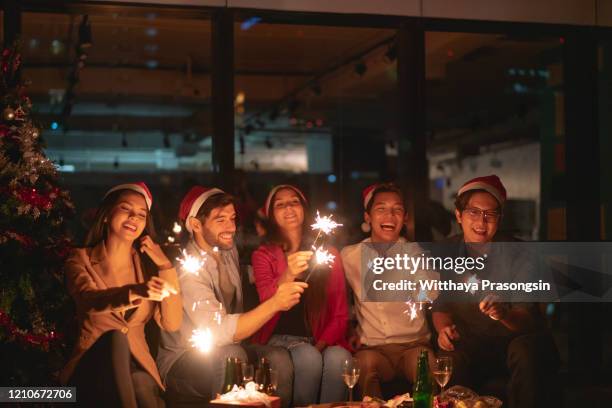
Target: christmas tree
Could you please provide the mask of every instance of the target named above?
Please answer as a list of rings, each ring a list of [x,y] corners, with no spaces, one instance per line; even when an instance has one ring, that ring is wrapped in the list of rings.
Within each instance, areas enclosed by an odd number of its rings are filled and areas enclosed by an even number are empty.
[[[62,272],[62,265],[70,249],[70,242],[66,226],[66,218],[72,215],[73,207],[68,193],[58,186],[58,174],[55,164],[45,156],[40,132],[29,117],[32,104],[26,93],[26,86],[19,80],[20,57],[17,46],[2,51],[1,60],[2,117],[0,123],[0,358],[2,369],[0,373],[0,385],[20,385],[53,384],[53,373],[60,368],[65,347],[64,324],[70,316]]]

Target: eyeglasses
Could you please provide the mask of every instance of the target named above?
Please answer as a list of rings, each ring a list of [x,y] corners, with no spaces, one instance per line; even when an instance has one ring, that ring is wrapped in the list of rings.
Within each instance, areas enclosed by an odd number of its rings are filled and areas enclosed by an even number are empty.
[[[463,210],[463,213],[467,215],[472,221],[480,220],[484,215],[484,221],[488,223],[497,223],[501,217],[501,213],[497,211],[487,211],[472,207]]]

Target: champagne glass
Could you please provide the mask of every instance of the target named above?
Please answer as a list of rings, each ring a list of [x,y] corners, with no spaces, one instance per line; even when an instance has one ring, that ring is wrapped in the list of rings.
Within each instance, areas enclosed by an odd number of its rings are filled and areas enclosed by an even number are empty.
[[[243,385],[246,386],[246,384],[253,381],[254,379],[254,368],[252,364],[244,363],[242,363],[242,375]]]
[[[444,388],[448,383],[451,377],[452,373],[452,359],[447,356],[436,357],[432,373],[435,380],[441,388],[440,394],[443,394]]]
[[[349,389],[349,402],[353,402],[353,388],[358,381],[360,374],[360,370],[358,360],[354,358],[350,358],[343,361],[343,379],[345,383]]]

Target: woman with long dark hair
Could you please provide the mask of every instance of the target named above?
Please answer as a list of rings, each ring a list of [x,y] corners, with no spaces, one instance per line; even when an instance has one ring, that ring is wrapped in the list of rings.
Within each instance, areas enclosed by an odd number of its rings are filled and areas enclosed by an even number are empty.
[[[344,401],[346,389],[342,379],[342,362],[352,356],[346,348],[345,336],[348,314],[344,274],[340,256],[335,248],[329,248],[335,259],[331,266],[317,266],[310,276],[308,289],[304,292],[302,301],[289,311],[276,314],[256,335],[254,341],[265,344],[287,348],[291,355],[294,367],[293,406],[302,406],[318,402]],[[312,251],[306,250],[311,244],[306,235],[308,223],[305,214],[307,202],[302,192],[296,187],[289,185],[279,185],[272,189],[268,195],[264,209],[269,221],[264,243],[252,254],[252,264],[260,300],[264,301],[273,295],[280,284],[305,278],[309,268],[309,262],[313,255]]]
[[[76,303],[79,333],[72,356],[60,374],[62,383],[77,387],[79,403],[85,406],[159,407],[165,405],[160,395],[164,387],[146,341],[144,329],[146,323],[153,317],[163,330],[177,331],[182,321],[182,307],[176,270],[158,245],[153,241],[154,231],[151,214],[152,196],[144,182],[117,185],[106,193],[87,236],[84,248],[77,248],[67,262],[65,267],[67,288]],[[158,270],[152,273],[144,268],[141,258],[144,253]]]

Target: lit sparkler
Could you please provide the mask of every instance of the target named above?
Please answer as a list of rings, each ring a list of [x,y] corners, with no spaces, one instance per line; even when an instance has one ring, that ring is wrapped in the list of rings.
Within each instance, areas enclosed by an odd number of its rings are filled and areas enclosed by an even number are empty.
[[[333,215],[325,216],[321,217],[318,210],[317,215],[315,219],[315,223],[311,225],[312,230],[318,230],[317,235],[313,243],[313,247],[317,247],[318,241],[322,234],[327,235],[332,233],[338,227],[343,225],[336,222],[331,219]]]
[[[182,228],[180,224],[176,222],[175,222],[173,226],[173,227],[172,231],[176,234],[180,234],[182,230]]]
[[[212,347],[213,343],[213,338],[211,330],[208,328],[203,329],[197,329],[193,330],[193,333],[190,339],[192,346],[197,349],[201,352],[206,353],[210,351]]]
[[[403,312],[404,314],[408,314],[410,315],[410,319],[411,321],[415,319],[417,316],[417,303],[414,302],[410,300],[409,301],[405,303],[408,305],[408,309]]]
[[[206,257],[205,259],[206,252],[201,253],[202,257],[199,257],[188,254],[184,248],[182,251],[183,257],[175,259],[180,263],[182,269],[189,273],[196,275],[199,273],[200,269],[202,269],[205,263]]]
[[[317,264],[322,265],[326,265],[328,266],[332,264],[335,258],[334,254],[330,254],[328,250],[325,250],[322,246],[318,248],[313,247],[313,249],[315,253],[315,260]]]
[[[212,302],[208,300],[203,301],[199,300],[192,304],[192,311],[194,312],[198,309],[209,315],[209,320],[208,327],[203,327],[193,330],[193,334],[190,338],[190,341],[193,347],[204,353],[209,352],[214,345],[214,336],[211,327],[214,329],[214,325],[221,325],[223,314],[223,304],[220,302]],[[208,314],[211,313],[212,311],[212,315]]]
[[[431,300],[428,296],[426,291],[420,290],[417,294],[417,301],[408,300],[406,303],[409,307],[402,313],[410,315],[410,321],[414,320],[417,316],[417,312],[423,310],[424,304],[430,309]]]
[[[334,262],[335,256],[325,249],[323,244],[319,242],[324,237],[332,233],[338,227],[343,225],[336,222],[331,219],[333,215],[325,216],[322,217],[318,211],[315,219],[315,223],[311,225],[312,230],[318,230],[317,234],[311,247],[314,254],[315,267],[312,267],[305,279],[307,283],[316,266],[320,265],[329,266]]]

